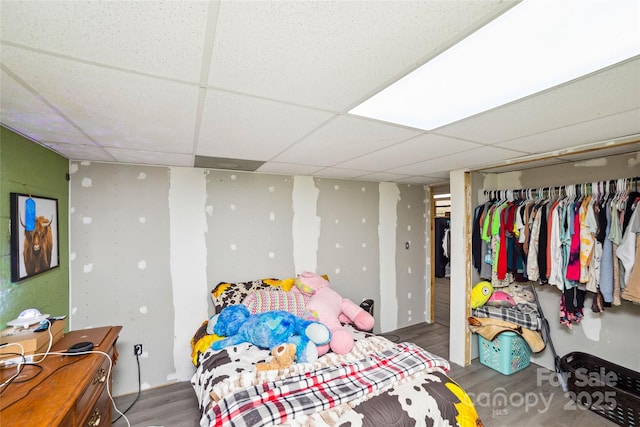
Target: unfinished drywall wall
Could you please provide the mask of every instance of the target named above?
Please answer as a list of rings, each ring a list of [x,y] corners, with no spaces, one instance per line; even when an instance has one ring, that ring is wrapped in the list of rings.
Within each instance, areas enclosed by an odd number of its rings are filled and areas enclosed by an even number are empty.
[[[427,281],[426,265],[427,253],[426,237],[427,223],[425,216],[427,206],[424,186],[418,185],[401,185],[399,189],[399,200],[397,206],[396,257],[396,281],[402,285],[398,294],[397,328],[399,328],[426,321],[428,317],[427,307],[430,306],[430,300],[426,298],[425,285]]]
[[[205,212],[206,198],[206,175],[204,170],[185,168],[170,168],[169,208],[170,230],[170,264],[174,314],[173,322],[174,337],[173,356],[175,372],[167,374],[167,380],[178,380],[189,377],[193,371],[193,364],[185,355],[191,352],[190,341],[193,335],[193,330],[185,325],[197,325],[208,317],[208,299],[203,297],[208,289],[207,263],[208,253],[205,238],[208,229]]]
[[[72,162],[71,167],[71,319],[74,329],[109,324],[124,326],[118,344],[121,355],[114,373],[114,395],[137,391],[137,376],[133,344],[142,343],[144,350],[141,360],[143,389],[190,379],[192,371],[189,339],[211,312],[209,291],[220,281],[242,281],[265,277],[291,277],[307,268],[328,274],[335,290],[358,303],[367,297],[376,300],[377,330],[384,332],[424,320],[426,287],[425,192],[422,186],[405,185],[182,168]],[[383,312],[390,315],[384,325],[377,319]],[[397,302],[403,307],[399,315]]]
[[[211,289],[220,281],[235,282],[270,277],[286,278],[294,276],[292,224],[293,220],[292,195],[294,178],[288,176],[251,174],[241,172],[207,171],[207,198],[206,205],[208,229],[206,243],[208,254],[207,275]]]
[[[400,191],[397,185],[390,183],[379,183],[379,216],[378,233],[380,244],[379,262],[380,274],[380,303],[376,309],[378,313],[376,325],[383,331],[394,330],[397,323],[398,301],[396,267],[396,251],[397,207]]]
[[[314,178],[305,176],[295,176],[292,196],[293,212],[293,225],[292,223],[294,261],[295,271],[299,272],[306,271],[317,271],[317,256],[321,223],[321,219],[316,213],[317,203],[319,191],[315,184]]]
[[[348,298],[358,304],[363,300],[369,298],[376,300],[380,284],[379,264],[378,211],[378,184],[373,182],[368,183],[326,179],[315,179],[319,192],[317,214],[321,219],[321,230],[318,248],[318,272],[329,276],[332,285],[343,297]]]
[[[70,283],[71,305],[70,326],[74,329],[111,325],[123,325],[118,345],[121,355],[113,378],[115,394],[137,390],[137,371],[133,349],[133,344],[143,344],[143,354],[140,359],[143,389],[169,382],[175,375],[173,356],[176,313],[170,264],[171,256],[169,195],[170,185],[170,170],[164,167],[130,166],[95,163],[72,162],[70,166]]]

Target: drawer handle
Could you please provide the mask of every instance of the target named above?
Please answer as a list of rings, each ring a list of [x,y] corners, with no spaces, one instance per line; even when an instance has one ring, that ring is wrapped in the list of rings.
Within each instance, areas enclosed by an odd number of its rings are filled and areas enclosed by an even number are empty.
[[[91,415],[87,423],[87,425],[91,427],[98,427],[101,421],[101,417],[100,412],[96,409]]]
[[[106,372],[104,368],[100,368],[96,373],[93,379],[93,384],[98,383],[103,383],[106,381],[107,377],[107,376]]]

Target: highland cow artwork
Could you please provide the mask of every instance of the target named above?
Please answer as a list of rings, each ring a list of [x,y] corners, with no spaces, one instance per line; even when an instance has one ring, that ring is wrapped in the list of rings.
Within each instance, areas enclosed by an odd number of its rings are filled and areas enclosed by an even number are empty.
[[[58,216],[57,199],[14,193],[10,193],[11,217],[11,263],[12,281],[17,282],[42,273],[59,266],[58,231]]]

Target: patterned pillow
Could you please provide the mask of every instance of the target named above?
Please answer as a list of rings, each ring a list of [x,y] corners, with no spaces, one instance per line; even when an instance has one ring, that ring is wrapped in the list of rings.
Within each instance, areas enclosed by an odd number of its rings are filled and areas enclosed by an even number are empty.
[[[259,279],[248,282],[239,282],[235,283],[221,282],[211,291],[211,296],[214,307],[215,314],[220,313],[222,309],[230,305],[241,304],[243,301],[249,294],[258,290],[264,290],[269,289],[276,290],[281,289],[264,282],[264,280],[276,280],[274,279]]]
[[[281,310],[289,312],[300,317],[305,317],[306,309],[306,305],[310,297],[298,292],[293,291],[289,292],[269,290],[258,290],[249,294],[242,303],[248,308],[251,314],[260,313],[273,310]]]

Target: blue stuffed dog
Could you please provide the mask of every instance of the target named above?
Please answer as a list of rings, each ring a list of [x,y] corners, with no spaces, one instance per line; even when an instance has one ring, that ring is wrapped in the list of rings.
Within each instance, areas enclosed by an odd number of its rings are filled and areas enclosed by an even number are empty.
[[[251,315],[246,306],[239,304],[226,307],[218,315],[211,318],[208,329],[219,336],[227,338],[213,342],[211,346],[213,350],[220,350],[226,347],[245,342],[251,343],[258,347],[265,349],[271,349],[283,343],[292,343],[296,345],[296,358],[299,363],[312,362],[318,358],[317,345],[327,344],[330,340],[330,330],[323,324],[315,321],[305,320],[286,311],[268,311]]]

